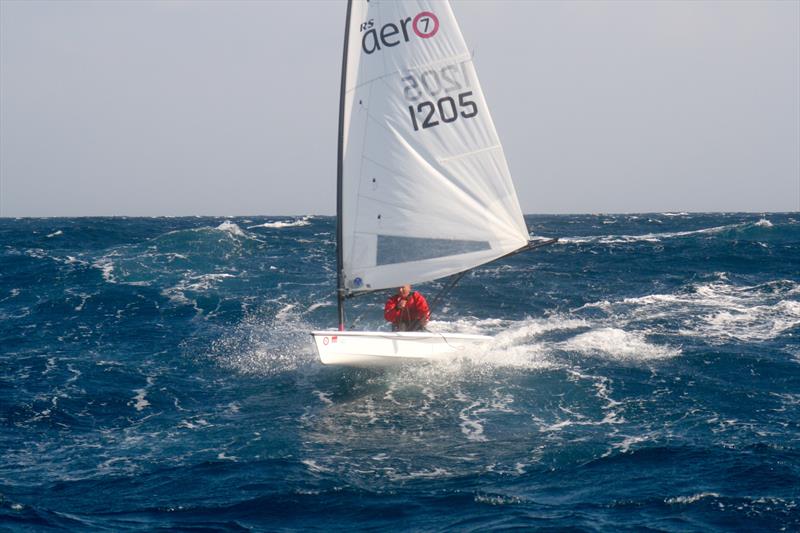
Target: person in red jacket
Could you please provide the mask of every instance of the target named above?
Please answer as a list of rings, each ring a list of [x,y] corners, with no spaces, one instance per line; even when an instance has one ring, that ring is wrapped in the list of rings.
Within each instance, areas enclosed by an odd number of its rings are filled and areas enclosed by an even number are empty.
[[[392,323],[392,331],[419,331],[424,330],[430,317],[430,311],[426,300],[420,293],[411,290],[411,285],[405,285],[399,288],[398,293],[389,298],[385,305],[384,316],[387,321]]]

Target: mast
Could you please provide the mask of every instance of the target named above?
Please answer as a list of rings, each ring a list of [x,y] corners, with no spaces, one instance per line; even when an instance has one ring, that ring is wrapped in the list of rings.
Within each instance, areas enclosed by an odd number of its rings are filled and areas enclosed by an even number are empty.
[[[348,49],[352,0],[347,0],[346,20],[343,50],[340,95],[338,139],[337,180],[337,301],[339,330],[343,331],[345,327],[344,310],[345,293],[343,267],[343,224],[342,220],[343,210],[343,190],[344,122],[346,87]]]

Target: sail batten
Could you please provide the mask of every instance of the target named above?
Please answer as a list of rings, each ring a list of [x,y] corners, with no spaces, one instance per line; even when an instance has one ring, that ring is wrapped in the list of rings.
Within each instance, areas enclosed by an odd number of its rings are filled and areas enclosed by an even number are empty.
[[[455,274],[493,260],[527,244],[528,236],[508,167],[469,53],[448,1],[439,0],[401,0],[391,2],[352,0],[343,89],[344,113],[342,119],[342,199],[338,213],[341,223],[342,274],[345,291],[350,294],[428,281]]]

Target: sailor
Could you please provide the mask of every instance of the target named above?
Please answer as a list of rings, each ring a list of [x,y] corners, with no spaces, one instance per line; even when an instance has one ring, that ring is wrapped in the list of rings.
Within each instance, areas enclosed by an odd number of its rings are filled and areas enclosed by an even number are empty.
[[[387,321],[392,323],[392,331],[424,331],[430,317],[430,311],[427,303],[424,297],[418,292],[412,290],[410,285],[404,285],[398,289],[398,293],[389,298],[385,305],[384,316]]]

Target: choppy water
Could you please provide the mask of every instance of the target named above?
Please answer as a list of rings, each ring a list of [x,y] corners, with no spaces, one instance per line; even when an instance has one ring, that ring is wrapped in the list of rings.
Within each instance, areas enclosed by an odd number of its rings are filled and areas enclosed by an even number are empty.
[[[448,363],[401,368],[385,372],[323,367],[313,353],[308,330],[333,326],[334,219],[327,217],[277,218],[104,218],[0,220],[0,528],[96,530],[399,529],[575,528],[586,531],[798,531],[800,519],[800,214],[663,214],[526,217],[533,234],[562,237],[560,244],[483,268],[466,277],[436,315],[431,329],[496,334],[492,348]],[[348,323],[359,329],[381,327],[382,296],[357,298],[349,308]],[[416,287],[431,296],[437,283]]]

